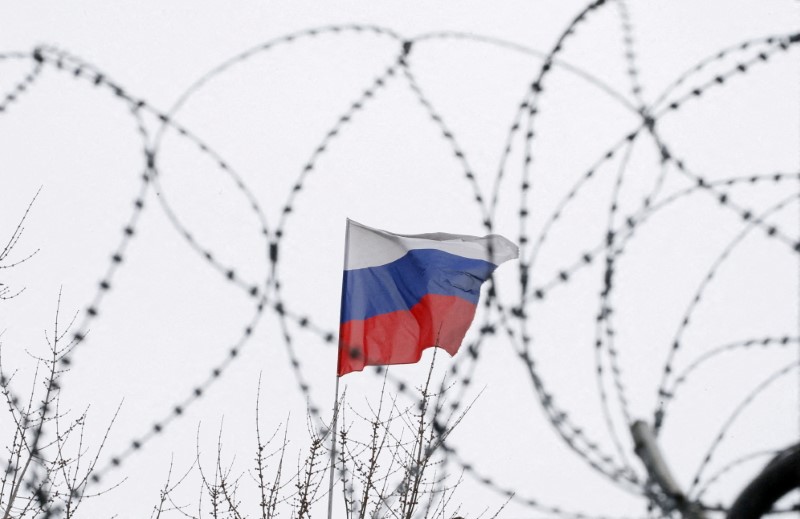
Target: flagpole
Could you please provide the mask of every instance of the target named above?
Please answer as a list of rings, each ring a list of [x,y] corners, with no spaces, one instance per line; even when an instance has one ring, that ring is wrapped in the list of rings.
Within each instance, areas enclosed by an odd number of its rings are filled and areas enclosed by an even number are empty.
[[[341,358],[341,336],[340,334],[337,350],[337,368],[335,388],[335,397],[333,411],[333,417],[331,431],[333,436],[332,442],[330,466],[329,489],[328,508],[327,519],[332,519],[333,493],[335,469],[337,425],[339,406],[339,385],[340,377],[339,373]],[[346,224],[344,262],[343,271],[347,269],[348,263],[349,249],[350,219],[347,217]],[[344,275],[343,273],[342,294],[341,300],[344,305],[345,291]]]
[[[338,374],[338,365],[335,388],[336,397],[334,403],[333,420],[331,430],[333,436],[332,439],[332,444],[330,464],[329,494],[328,503],[328,511],[327,518],[332,519],[333,494],[334,486],[335,463],[336,453],[336,445],[337,441],[336,437],[337,433],[338,407],[339,383],[340,378]]]

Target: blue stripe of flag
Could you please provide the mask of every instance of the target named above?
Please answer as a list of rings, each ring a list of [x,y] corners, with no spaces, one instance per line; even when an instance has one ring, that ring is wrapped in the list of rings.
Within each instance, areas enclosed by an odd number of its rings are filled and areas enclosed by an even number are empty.
[[[401,258],[385,265],[344,271],[344,288],[341,321],[360,320],[391,312],[411,309],[424,295],[431,294],[459,297],[477,305],[481,285],[497,267],[493,264],[483,260],[466,258],[435,249],[413,249]]]

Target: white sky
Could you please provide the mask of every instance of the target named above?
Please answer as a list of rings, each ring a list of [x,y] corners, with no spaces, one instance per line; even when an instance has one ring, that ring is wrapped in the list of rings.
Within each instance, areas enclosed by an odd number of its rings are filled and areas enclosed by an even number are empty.
[[[53,45],[92,64],[133,96],[166,113],[197,79],[234,56],[296,31],[331,25],[377,25],[409,38],[444,30],[496,38],[530,49],[534,54],[473,39],[436,38],[415,42],[408,62],[418,84],[455,136],[488,200],[515,111],[561,32],[585,4],[573,1],[443,2],[242,2],[235,8],[215,2],[86,2],[0,5],[0,52],[31,53],[36,45]],[[0,114],[0,240],[8,237],[37,189],[42,188],[12,259],[40,249],[28,263],[0,273],[0,282],[27,290],[0,307],[4,368],[20,370],[15,385],[23,394],[34,365],[27,354],[46,352],[41,330],[51,329],[58,287],[63,286],[62,310],[69,315],[88,306],[134,206],[143,165],[141,140],[128,108],[108,91],[49,64],[30,88]],[[757,215],[791,199],[733,247],[706,287],[686,329],[680,325],[705,276],[748,223],[702,188],[654,212],[639,226],[617,262],[611,322],[631,418],[652,421],[661,374],[675,336],[683,344],[675,359],[676,374],[719,345],[765,337],[798,337],[798,261],[789,244],[798,237],[797,178],[721,187],[742,210]],[[223,361],[254,313],[254,302],[189,247],[151,191],[122,265],[64,382],[62,401],[75,412],[89,405],[88,445],[96,445],[118,404],[123,403],[100,464],[159,422]],[[297,196],[284,230],[279,269],[286,307],[327,331],[337,327],[345,217],[399,233],[444,232],[486,234],[463,168],[399,72],[331,139]],[[237,63],[196,89],[175,114],[175,119],[214,150],[239,174],[264,211],[269,231],[274,231],[291,190],[324,135],[365,89],[397,59],[400,43],[384,35],[347,32],[298,38]],[[687,169],[711,181],[800,171],[800,74],[797,45],[784,52],[762,42],[714,61],[673,90],[668,99],[678,99],[723,73],[727,79],[657,121],[658,135]],[[452,437],[453,446],[484,475],[527,499],[594,516],[644,516],[647,502],[601,477],[565,446],[546,419],[523,365],[503,335],[487,340],[463,401],[475,403]],[[261,427],[270,431],[289,418],[293,452],[305,447],[305,404],[290,364],[279,319],[269,310],[223,377],[176,421],[106,478],[121,487],[85,503],[85,517],[143,517],[150,513],[173,456],[176,473],[190,468],[198,446],[210,464],[222,420],[225,455],[241,473],[252,466],[256,387],[262,375]],[[532,244],[575,183],[638,124],[640,119],[617,98],[585,79],[589,74],[634,106],[618,6],[612,1],[577,26],[545,83],[535,121],[527,234]],[[643,100],[650,104],[682,74],[719,51],[752,39],[789,34],[798,27],[797,1],[628,2]],[[603,451],[616,455],[599,399],[594,345],[604,256],[527,307],[533,356],[554,399]],[[199,242],[250,284],[262,282],[269,273],[261,227],[242,192],[193,143],[169,131],[159,147],[160,195]],[[783,346],[740,348],[699,367],[670,406],[660,441],[682,487],[687,489],[710,444],[739,402],[770,374],[799,359],[796,341]],[[624,145],[575,196],[538,250],[530,284],[544,286],[605,239],[614,184],[624,161]],[[704,474],[708,477],[742,454],[787,446],[800,436],[797,369],[767,388],[737,419]],[[288,329],[314,404],[329,417],[334,387],[335,349],[293,323]],[[619,195],[617,225],[639,209],[661,174],[657,147],[644,132],[633,146]],[[523,139],[517,134],[500,191],[494,230],[518,242]],[[505,498],[466,475],[455,497],[467,518],[499,507]],[[341,379],[356,411],[374,403],[381,379],[366,371]],[[730,473],[705,495],[710,503],[726,503],[767,458],[761,457]],[[641,476],[611,378],[604,378],[611,414],[630,464]],[[0,88],[6,93],[34,66],[31,58],[0,60]],[[497,271],[502,304],[519,305],[518,264]],[[670,163],[653,205],[693,185]],[[415,387],[425,378],[425,365],[392,368],[389,372]],[[547,514],[512,501],[501,517],[539,517]],[[739,62],[755,59],[759,63],[728,78]],[[195,482],[181,495],[185,504],[196,500]],[[455,361],[439,356],[437,366],[442,373]],[[144,122],[154,135],[159,124],[149,115]],[[2,418],[0,436],[5,441],[8,422]],[[777,237],[769,237],[764,228],[778,226]]]

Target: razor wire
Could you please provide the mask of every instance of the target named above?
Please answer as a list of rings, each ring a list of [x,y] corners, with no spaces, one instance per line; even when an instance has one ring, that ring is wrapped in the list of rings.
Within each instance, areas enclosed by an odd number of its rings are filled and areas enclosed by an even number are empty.
[[[612,388],[628,425],[631,421],[612,321],[615,270],[626,246],[649,218],[676,200],[706,192],[743,221],[743,231],[714,262],[687,309],[670,347],[658,393],[660,405],[653,411],[656,431],[661,428],[676,390],[699,365],[722,353],[759,344],[787,346],[799,342],[793,334],[736,342],[718,347],[698,358],[680,374],[674,376],[674,360],[704,290],[724,264],[735,245],[755,228],[789,246],[792,253],[800,252],[800,243],[792,230],[784,230],[726,192],[731,185],[797,180],[800,175],[779,173],[713,181],[691,170],[656,131],[658,121],[743,75],[800,41],[797,34],[749,41],[724,50],[698,63],[678,78],[649,107],[644,100],[632,33],[632,22],[625,1],[617,0],[632,100],[582,70],[558,58],[565,45],[579,33],[576,28],[607,2],[600,0],[589,5],[574,18],[547,54],[488,37],[452,32],[433,33],[406,40],[388,28],[356,25],[326,27],[293,33],[250,49],[222,63],[189,87],[169,110],[163,112],[127,91],[98,68],[55,47],[38,47],[30,53],[7,53],[0,58],[31,60],[31,71],[6,94],[0,105],[0,114],[12,108],[34,84],[44,69],[55,69],[115,96],[133,116],[143,144],[141,183],[117,245],[75,335],[80,350],[87,341],[86,333],[91,323],[99,317],[104,297],[112,290],[115,274],[124,265],[125,252],[134,235],[147,198],[154,187],[160,191],[159,204],[184,241],[218,274],[252,298],[255,313],[243,324],[241,336],[200,382],[159,419],[93,475],[95,483],[164,430],[213,386],[247,343],[266,309],[279,316],[280,330],[299,389],[308,404],[310,414],[324,426],[319,406],[314,404],[288,322],[317,334],[322,343],[333,344],[336,334],[290,306],[283,300],[280,281],[280,244],[308,176],[317,169],[317,161],[390,81],[398,84],[403,79],[453,155],[471,189],[484,228],[492,232],[502,183],[507,178],[513,144],[521,136],[524,157],[519,187],[520,299],[518,306],[505,302],[492,281],[485,304],[487,311],[475,341],[464,345],[467,353],[455,359],[450,370],[459,396],[449,402],[451,414],[459,408],[472,379],[484,339],[502,329],[529,375],[544,414],[564,443],[593,469],[621,487],[642,493],[643,478],[633,467],[611,418],[603,361],[609,363]],[[274,228],[270,228],[258,199],[232,165],[196,134],[176,120],[182,104],[207,83],[262,52],[318,36],[333,36],[347,32],[392,38],[398,45],[398,53],[330,127],[298,174]],[[486,44],[535,56],[543,62],[520,102],[511,125],[490,196],[482,192],[464,148],[413,73],[412,58],[422,41],[446,39]],[[570,71],[624,104],[627,109],[640,115],[642,123],[625,135],[592,165],[562,200],[536,236],[528,230],[535,185],[534,161],[537,114],[544,101],[545,81],[555,69]],[[529,306],[544,305],[547,294],[569,283],[575,275],[598,260],[603,262],[605,285],[599,301],[594,350],[601,406],[616,455],[609,454],[556,403],[556,396],[547,386],[533,346]],[[160,187],[158,158],[163,136],[170,130],[193,144],[242,193],[260,223],[265,262],[270,268],[269,277],[262,280],[244,279],[233,267],[217,260],[213,251],[199,241],[171,207],[168,194]],[[530,274],[552,230],[583,188],[602,175],[612,176],[611,160],[622,155],[623,159],[617,169],[605,236],[543,284],[533,285]],[[627,171],[627,157],[647,134],[660,154],[658,181],[635,213],[620,215],[617,202]],[[481,484],[543,513],[580,519],[594,516],[549,505],[487,477],[451,445],[443,444],[444,453]],[[755,48],[756,55],[739,59],[730,69],[690,88],[687,93],[670,98],[670,94],[712,63]],[[663,200],[657,199],[670,165],[695,185]],[[702,484],[701,475],[732,422],[731,418],[715,439],[695,478],[694,486]],[[162,123],[154,136],[142,124],[143,113],[158,119]],[[398,393],[410,394],[408,381],[394,380]],[[764,389],[762,384],[745,399],[748,404]],[[776,210],[796,201],[797,195],[790,195]],[[64,365],[73,362],[72,354],[64,358]]]

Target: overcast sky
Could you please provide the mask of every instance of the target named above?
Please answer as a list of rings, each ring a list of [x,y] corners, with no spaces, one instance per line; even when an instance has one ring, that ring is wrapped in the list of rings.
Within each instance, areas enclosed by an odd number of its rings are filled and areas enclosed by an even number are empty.
[[[0,272],[0,281],[23,293],[0,304],[3,368],[17,371],[16,391],[25,394],[36,356],[47,352],[42,330],[51,330],[60,286],[63,325],[78,311],[75,330],[89,331],[63,381],[62,405],[76,413],[88,406],[87,444],[96,447],[117,407],[123,403],[98,465],[103,467],[191,399],[183,413],[102,479],[120,487],[85,503],[85,517],[145,517],[157,500],[172,458],[176,473],[189,470],[199,449],[211,464],[220,430],[226,458],[240,474],[253,466],[256,387],[261,376],[261,423],[269,432],[289,421],[292,456],[306,447],[306,407],[315,405],[329,421],[335,381],[335,348],[323,338],[337,329],[346,217],[398,233],[446,232],[483,235],[488,214],[497,232],[522,245],[522,266],[529,266],[524,319],[481,309],[466,341],[475,341],[486,318],[499,330],[481,343],[477,364],[463,350],[453,359],[437,356],[437,381],[455,364],[470,380],[454,377],[447,398],[473,406],[450,438],[462,461],[518,497],[504,509],[502,518],[551,516],[525,500],[592,516],[644,516],[647,502],[639,493],[600,474],[558,435],[519,355],[523,334],[547,395],[603,454],[644,478],[627,429],[632,420],[654,421],[665,365],[674,378],[717,347],[757,340],[767,346],[733,346],[693,369],[667,406],[660,442],[681,486],[688,490],[714,440],[734,413],[736,418],[700,478],[704,482],[742,455],[786,447],[800,436],[798,256],[800,104],[797,44],[786,41],[799,22],[797,2],[611,2],[589,13],[565,39],[533,102],[538,112],[518,114],[551,51],[584,2],[243,2],[234,7],[215,2],[83,2],[0,5],[0,89],[16,93],[0,115],[0,239],[6,240],[40,187],[20,241],[4,264],[39,251],[24,264]],[[271,273],[268,252],[280,230],[278,273],[281,300],[291,316],[306,317],[310,328],[265,309],[260,318],[249,287],[262,287]],[[498,509],[507,498],[466,471],[455,498],[467,518]],[[761,455],[725,474],[703,495],[709,504],[727,503],[768,458]],[[341,379],[355,413],[375,404],[381,381],[370,369]],[[498,301],[507,310],[521,305],[520,262],[512,262],[497,270]],[[142,194],[143,146],[157,147],[158,182]],[[414,388],[425,380],[426,364],[390,368],[392,377]],[[93,319],[85,319],[102,279],[110,281]],[[779,370],[786,370],[740,412],[736,407]],[[196,400],[190,395],[221,365],[225,372]],[[603,299],[606,259],[613,265],[613,290]],[[196,502],[197,481],[187,480],[182,504]],[[123,262],[109,275],[110,260],[124,238]],[[641,109],[655,117],[654,135],[642,128]],[[131,114],[130,100],[145,100],[139,120]],[[397,63],[405,40],[413,41],[403,67]],[[45,62],[39,70],[31,55],[39,45]],[[174,125],[165,129],[154,113],[169,114]],[[457,478],[463,471],[454,457],[446,467]],[[129,241],[123,231],[133,217],[136,229]],[[398,398],[407,405],[414,395],[406,390]],[[32,73],[21,94],[14,87]],[[3,417],[0,438],[10,437]]]

